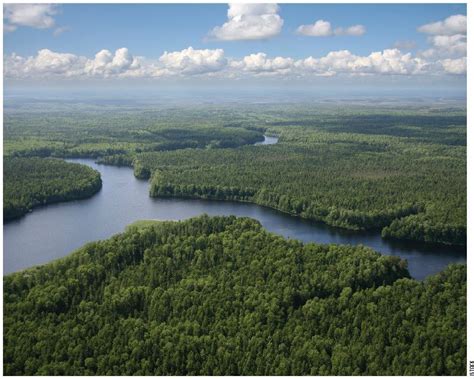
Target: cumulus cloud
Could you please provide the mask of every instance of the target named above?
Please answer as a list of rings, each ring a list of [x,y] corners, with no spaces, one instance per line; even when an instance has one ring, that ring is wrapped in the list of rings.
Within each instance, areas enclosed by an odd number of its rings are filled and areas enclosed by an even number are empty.
[[[40,29],[45,29],[53,27],[56,24],[53,16],[57,13],[58,5],[50,4],[5,4],[4,7],[4,30],[8,31],[12,31],[21,26],[25,26]]]
[[[284,21],[278,14],[279,8],[277,4],[247,4],[239,3],[237,4],[229,4],[229,8],[227,13],[228,21],[221,26],[216,27],[208,34],[211,38],[228,41],[239,40],[248,40],[265,39],[270,38],[279,34],[283,25]]]
[[[256,53],[244,57],[243,59],[234,61],[231,63],[231,67],[235,70],[242,72],[248,72],[259,75],[272,75],[289,73],[294,65],[294,60],[291,58],[280,57],[270,58],[269,59],[265,53]]]
[[[466,30],[467,32],[466,16],[460,15],[453,15],[444,20],[424,25],[419,27],[418,30],[423,33],[429,34],[427,41],[432,46],[428,49],[419,52],[419,56],[430,59],[437,59],[448,58],[452,59],[465,57],[467,52],[467,39]]]
[[[467,17],[464,15],[458,14],[460,15],[453,15],[449,17],[444,20],[423,25],[418,28],[418,31],[423,33],[435,35],[444,35],[467,34]]]
[[[87,76],[104,78],[126,76],[129,72],[141,68],[138,59],[130,55],[127,48],[121,48],[112,53],[107,50],[102,50],[95,55],[94,59],[90,59],[72,54],[54,52],[48,49],[39,50],[36,56],[22,57],[16,54],[12,54],[4,58],[5,77],[19,78],[54,77],[82,77]]]
[[[466,57],[462,57],[464,58],[452,59],[445,59],[440,61],[440,62],[443,67],[444,71],[450,74],[465,74],[467,69],[467,62]]]
[[[320,37],[329,36],[333,35],[332,27],[330,22],[322,20],[317,20],[314,24],[310,25],[302,25],[297,28],[297,33],[308,36],[315,36]]]
[[[5,77],[21,77],[25,78],[39,76],[56,76],[67,77],[76,76],[81,74],[81,70],[85,62],[85,58],[79,57],[73,54],[65,53],[60,53],[54,52],[48,49],[43,49],[38,51],[37,55],[25,58],[14,54],[8,56],[4,62],[5,72]]]
[[[345,35],[356,36],[360,36],[366,33],[366,27],[360,24],[347,27],[338,27],[333,30],[331,23],[327,21],[323,20],[317,20],[314,24],[306,25],[300,25],[297,29],[297,33],[307,36],[320,37],[336,36]]]
[[[462,75],[466,73],[466,58],[434,58],[415,56],[410,53],[404,53],[398,49],[388,49],[373,52],[367,55],[357,55],[348,50],[331,51],[324,56],[295,59],[291,57],[270,57],[262,52],[247,55],[241,58],[226,58],[223,49],[194,49],[190,47],[184,50],[164,53],[156,60],[147,60],[143,57],[133,56],[126,47],[118,49],[114,52],[105,49],[100,51],[92,58],[66,53],[54,52],[48,49],[42,49],[35,56],[25,57],[14,54],[4,57],[5,78],[29,79],[54,77],[59,78],[152,78],[208,76],[216,76],[227,79],[267,76],[277,76],[283,78],[310,78],[316,76],[348,75],[353,76],[378,75],[434,75],[451,74]]]
[[[309,71],[329,75],[334,75],[338,73],[353,74],[379,74],[400,75],[419,74],[423,72],[426,67],[426,62],[419,58],[413,58],[410,53],[404,55],[399,49],[387,49],[380,52],[374,52],[367,56],[358,56],[353,54],[347,50],[336,51],[328,53],[326,56],[319,58],[310,57],[300,61],[296,62],[296,66],[300,68],[302,72]]]
[[[98,52],[93,60],[87,60],[84,67],[84,72],[86,75],[107,77],[114,76],[119,76],[130,70],[138,69],[140,65],[137,58],[134,58],[129,52],[127,48],[121,48],[116,50],[113,55],[109,50],[102,50]]]
[[[158,59],[166,73],[195,75],[209,73],[218,71],[224,68],[227,64],[227,60],[224,56],[224,51],[221,49],[209,50],[211,49],[197,50],[190,47],[181,51],[173,52],[166,52]]]
[[[430,43],[439,51],[440,55],[466,55],[467,49],[467,42],[466,35],[458,34],[453,35],[436,35],[429,38]]]
[[[159,77],[175,75],[196,75],[212,73],[224,69],[227,64],[223,49],[209,50],[197,50],[190,47],[181,51],[173,52],[166,52],[157,60],[148,62],[145,58],[133,56],[127,48],[120,48],[114,52],[104,49],[100,51],[91,59],[72,54],[58,53],[45,49],[40,50],[36,56],[22,57],[16,54],[4,57],[5,77],[16,78],[33,78],[37,76],[46,77],[50,76],[73,77],[117,78],[124,77]]]

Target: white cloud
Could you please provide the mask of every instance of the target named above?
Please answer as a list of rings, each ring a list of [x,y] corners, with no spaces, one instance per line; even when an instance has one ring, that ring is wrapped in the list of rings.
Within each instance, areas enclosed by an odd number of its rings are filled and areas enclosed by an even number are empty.
[[[140,65],[137,59],[130,54],[127,48],[121,48],[116,50],[113,55],[109,50],[102,50],[96,54],[94,60],[87,60],[84,69],[84,73],[87,75],[108,77],[123,74],[130,70],[138,69]]]
[[[465,74],[467,69],[467,62],[466,57],[462,57],[464,58],[452,59],[445,59],[440,61],[441,64],[446,72],[450,74]]]
[[[330,22],[322,20],[317,20],[314,24],[310,25],[302,25],[298,27],[297,32],[300,34],[308,36],[329,36],[333,35],[333,33],[332,28]]]
[[[365,26],[361,25],[354,25],[346,28],[342,28],[340,27],[335,29],[334,34],[337,35],[345,35],[356,36],[360,36],[366,33],[366,31]]]
[[[32,67],[42,72],[65,73],[78,62],[79,59],[76,55],[67,53],[57,53],[47,49],[43,49],[38,52],[37,57],[29,61],[32,65]]]
[[[357,55],[347,50],[332,51],[321,57],[309,57],[301,59],[280,56],[270,57],[262,52],[247,55],[241,58],[226,58],[223,49],[207,49],[201,50],[190,47],[184,50],[164,53],[156,60],[147,60],[143,57],[133,56],[126,47],[118,49],[114,52],[105,49],[100,51],[92,58],[66,53],[60,53],[45,49],[40,50],[35,56],[25,57],[14,54],[4,57],[5,78],[29,79],[62,78],[152,78],[208,76],[230,79],[247,77],[274,76],[287,79],[342,75],[356,76],[377,75],[421,75],[466,74],[466,57],[448,58],[414,56],[410,53],[403,53],[398,49],[389,49],[373,52],[367,55]]]
[[[467,52],[466,16],[460,15],[454,15],[445,19],[445,20],[424,25],[418,28],[418,31],[429,34],[427,39],[431,47],[423,51],[419,51],[419,56],[429,59],[437,59],[448,58],[452,59],[465,57]]]
[[[449,17],[444,20],[423,25],[418,28],[418,31],[423,33],[435,35],[445,35],[466,34],[467,30],[467,17],[464,15],[458,14],[460,15],[453,15]]]
[[[333,29],[331,23],[327,21],[323,20],[317,20],[314,24],[306,25],[300,25],[297,29],[297,33],[307,36],[321,37],[334,36],[346,35],[355,36],[360,36],[366,33],[366,29],[365,26],[359,24],[357,25],[350,26],[346,28],[340,27]]]
[[[427,65],[425,61],[419,58],[414,58],[409,54],[403,54],[397,49],[387,49],[380,52],[374,52],[367,56],[359,56],[352,54],[349,50],[344,50],[331,52],[320,58],[316,58],[310,57],[296,62],[296,66],[303,72],[315,72],[321,74],[331,75],[340,74],[374,74],[397,75],[410,75],[423,73]]]
[[[22,78],[65,77],[63,78],[89,76],[105,78],[112,77],[128,76],[131,71],[139,69],[140,65],[138,59],[130,55],[127,48],[122,48],[117,50],[114,54],[107,50],[102,50],[95,55],[94,59],[90,59],[72,54],[54,52],[48,49],[39,50],[36,56],[24,57],[13,54],[4,58],[5,77]]]
[[[224,51],[221,49],[209,50],[211,49],[197,50],[190,47],[181,51],[173,52],[166,52],[159,58],[159,62],[167,72],[175,74],[193,75],[202,74],[219,71],[225,67],[227,63],[227,60],[224,56]]]
[[[53,27],[55,25],[55,21],[53,17],[57,12],[57,5],[51,4],[4,4],[4,24],[7,25],[5,30],[9,31],[13,31],[19,26],[25,26],[40,29],[45,29]]]
[[[466,35],[458,34],[453,35],[436,35],[429,38],[430,43],[439,51],[439,55],[466,55],[467,49],[467,44]]]
[[[209,34],[210,37],[220,40],[232,41],[233,40],[247,40],[266,39],[278,35],[280,32],[284,22],[278,13],[279,9],[277,4],[248,4],[238,3],[236,4],[229,4],[229,8],[227,13],[228,21],[221,26],[215,27]]]
[[[7,57],[4,63],[6,77],[18,77],[55,76],[70,77],[80,75],[85,59],[69,53],[60,53],[54,52],[48,49],[42,49],[34,56],[25,58],[14,54]]]
[[[241,60],[236,60],[231,63],[231,66],[234,71],[241,72],[249,72],[258,75],[272,75],[289,73],[294,65],[294,60],[291,58],[280,57],[270,58],[269,59],[265,53],[257,53],[246,56]]]

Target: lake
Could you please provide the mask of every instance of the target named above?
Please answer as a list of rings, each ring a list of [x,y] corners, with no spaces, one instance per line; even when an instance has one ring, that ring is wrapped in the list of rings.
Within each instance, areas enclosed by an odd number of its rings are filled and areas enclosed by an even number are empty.
[[[69,159],[68,161],[86,164],[101,172],[103,184],[102,190],[89,199],[55,204],[37,208],[23,218],[4,224],[4,275],[36,265],[43,264],[67,255],[88,242],[108,238],[114,234],[122,232],[127,225],[137,220],[149,219],[162,220],[181,220],[207,213],[211,215],[232,215],[249,217],[259,220],[264,227],[271,232],[306,242],[331,243],[356,245],[361,244],[368,246],[383,254],[400,256],[408,261],[410,274],[417,279],[422,279],[429,275],[440,271],[450,263],[466,263],[466,248],[383,240],[378,232],[356,232],[339,229],[284,214],[275,210],[247,203],[178,199],[158,199],[149,197],[149,182],[134,178],[131,168],[100,165],[89,159]]]
[[[264,135],[264,141],[258,142],[254,144],[257,145],[268,145],[275,144],[277,143],[279,138],[274,136],[270,136]]]

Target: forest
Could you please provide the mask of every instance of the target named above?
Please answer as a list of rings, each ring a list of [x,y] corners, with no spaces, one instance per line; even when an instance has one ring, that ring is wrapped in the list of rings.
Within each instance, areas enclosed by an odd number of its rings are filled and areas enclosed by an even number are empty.
[[[153,105],[104,106],[60,104],[44,107],[40,104],[30,104],[28,113],[21,105],[9,108],[5,118],[5,156],[22,156],[94,157],[99,163],[133,167],[136,178],[150,179],[150,195],[156,197],[182,197],[251,202],[336,227],[357,230],[379,230],[383,238],[404,239],[435,243],[466,245],[466,112],[463,106],[411,104],[402,105],[334,104],[266,104],[162,106]],[[253,146],[255,142],[263,140],[263,133],[280,137],[278,143],[270,146]]]
[[[204,148],[235,147],[246,144],[252,144],[263,140],[262,128],[224,127],[225,121],[211,109],[196,110],[162,109],[148,108],[144,106],[129,108],[125,106],[96,106],[53,104],[48,104],[43,107],[34,103],[28,103],[28,109],[19,108],[7,109],[4,122],[4,154],[11,156],[48,156],[74,158],[98,158],[114,155],[120,155],[124,158],[140,152],[173,150],[187,148]]]
[[[248,218],[203,216],[179,222],[141,222],[129,226],[126,231],[107,240],[90,243],[65,258],[4,277],[4,374],[9,375],[466,375],[466,265],[451,265],[442,272],[421,282],[410,279],[405,261],[393,256],[383,256],[363,246],[305,244],[269,233],[256,221]]]
[[[201,151],[187,149],[170,152],[139,153],[133,162],[136,177],[151,175],[151,196],[164,197],[188,197],[252,202],[338,227],[357,230],[380,229],[383,237],[462,245],[466,244],[466,161],[465,128],[457,124],[465,123],[465,117],[459,116],[443,117],[436,113],[432,116],[400,115],[396,117],[394,111],[386,115],[355,116],[349,120],[347,115],[333,116],[340,124],[328,116],[312,126],[310,122],[272,122],[266,132],[280,135],[278,144],[270,146],[246,146],[236,149],[211,150]],[[421,126],[410,126],[409,122],[420,122]]]
[[[69,163],[59,159],[49,158],[24,158],[4,157],[3,164],[3,218],[4,222],[20,217],[32,210],[36,206],[65,201],[87,198],[98,192],[103,187],[99,172],[87,166],[74,163]]]

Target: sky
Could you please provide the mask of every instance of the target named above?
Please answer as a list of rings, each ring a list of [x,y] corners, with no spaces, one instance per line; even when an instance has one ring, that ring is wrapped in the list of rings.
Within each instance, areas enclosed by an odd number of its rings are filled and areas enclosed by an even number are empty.
[[[243,4],[4,4],[4,80],[6,89],[26,85],[39,88],[55,85],[71,87],[103,86],[213,86],[229,88],[236,86],[322,88],[336,87],[413,88],[429,88],[466,91],[466,4]]]

